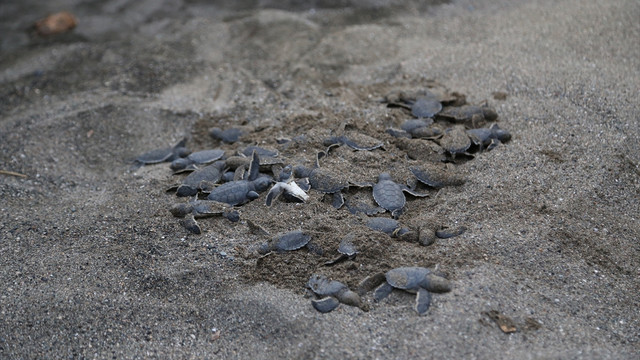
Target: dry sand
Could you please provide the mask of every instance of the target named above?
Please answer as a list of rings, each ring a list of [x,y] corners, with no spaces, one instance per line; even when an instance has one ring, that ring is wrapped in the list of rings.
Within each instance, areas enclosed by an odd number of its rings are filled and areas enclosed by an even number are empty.
[[[300,6],[299,2],[230,2],[113,1],[90,3],[71,0],[0,5],[0,169],[27,176],[0,175],[0,358],[553,358],[636,359],[640,352],[640,224],[640,121],[640,3],[632,1],[415,1],[322,1]],[[408,118],[407,113],[375,102],[391,90],[420,90],[434,82],[466,95],[471,104],[486,100],[500,113],[499,125],[514,134],[510,142],[454,166],[468,177],[464,185],[431,192],[427,199],[410,198],[401,221],[414,225],[467,226],[465,234],[424,247],[366,231],[346,209],[336,210],[313,189],[308,204],[278,202],[269,209],[261,199],[242,206],[240,223],[214,218],[200,221],[204,234],[190,235],[167,210],[177,198],[164,190],[176,181],[165,164],[132,169],[130,159],[150,149],[170,145],[186,135],[193,150],[220,147],[230,151],[253,144],[276,147],[276,138],[307,134],[308,142],[280,150],[293,161],[311,161],[323,138],[342,126],[384,140],[386,149],[358,153],[341,146],[322,165],[361,181],[374,181],[379,172],[388,171],[399,181],[410,177],[407,167],[428,159],[409,160],[384,129]],[[312,273],[321,273],[354,287],[365,276],[397,266],[437,266],[452,279],[453,292],[436,295],[425,317],[413,312],[413,295],[398,293],[377,304],[365,295],[370,312],[343,305],[328,315],[314,311],[304,284]],[[303,227],[326,251],[322,256],[304,250],[258,259],[255,249],[266,237],[250,229],[250,221],[273,233]],[[78,25],[72,32],[43,39],[29,33],[28,26],[48,13],[65,9],[78,16]],[[323,266],[345,233],[354,230],[361,252],[355,260],[330,267]],[[235,145],[220,144],[206,135],[207,128],[242,124],[257,130]],[[514,322],[517,331],[506,335],[488,315],[498,313]],[[366,195],[366,190],[349,190],[346,198]],[[493,92],[506,92],[506,100],[494,99]]]

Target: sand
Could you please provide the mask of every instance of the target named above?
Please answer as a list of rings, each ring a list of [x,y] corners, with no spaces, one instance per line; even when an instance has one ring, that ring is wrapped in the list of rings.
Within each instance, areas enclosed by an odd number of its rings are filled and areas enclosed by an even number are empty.
[[[113,1],[94,3],[67,1],[0,5],[0,200],[0,282],[0,358],[469,358],[556,358],[631,359],[640,356],[640,288],[640,146],[639,135],[640,7],[635,1],[391,1],[353,1],[332,2],[227,2]],[[219,217],[200,220],[203,235],[190,234],[167,209],[181,200],[165,189],[179,181],[166,163],[135,168],[130,161],[143,152],[173,144],[187,135],[190,149],[222,148],[230,154],[251,144],[276,148],[289,163],[311,165],[324,137],[344,131],[373,137],[384,143],[384,149],[357,152],[345,146],[333,149],[320,165],[356,182],[372,182],[385,170],[400,184],[412,176],[408,169],[434,160],[433,141],[420,139],[423,148],[404,149],[384,130],[411,117],[406,111],[379,103],[388,92],[421,90],[430,87],[463,93],[471,104],[486,102],[498,111],[500,126],[513,134],[510,142],[450,165],[466,177],[464,185],[436,190],[422,187],[428,198],[409,197],[400,221],[410,226],[467,227],[462,235],[423,246],[373,232],[362,225],[364,216],[332,208],[329,197],[312,190],[305,205],[278,200],[269,208],[262,198],[239,207],[241,218],[236,224]],[[438,267],[454,284],[451,293],[435,294],[427,315],[416,315],[413,294],[396,292],[379,303],[368,293],[362,297],[370,311],[344,305],[325,315],[314,311],[305,283],[314,272],[355,287],[366,276],[400,266]],[[304,250],[260,257],[255,249],[273,234],[302,227],[325,253]],[[79,23],[72,32],[41,38],[29,28],[38,18],[63,9],[75,14]],[[352,231],[360,252],[355,259],[326,267],[341,239]],[[207,135],[208,128],[240,126],[253,130],[235,144],[223,144]],[[345,198],[370,200],[370,190],[354,188],[345,191]],[[306,140],[279,146],[275,140],[303,135]],[[257,223],[271,235],[254,230]]]

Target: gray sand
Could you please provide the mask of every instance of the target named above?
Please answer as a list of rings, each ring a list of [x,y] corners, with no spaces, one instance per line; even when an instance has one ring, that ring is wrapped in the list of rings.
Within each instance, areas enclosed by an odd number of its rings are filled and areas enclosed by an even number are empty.
[[[485,358],[632,359],[640,354],[640,140],[640,4],[636,1],[463,1],[403,2],[354,0],[335,2],[346,7],[285,5],[281,2],[214,5],[190,1],[87,2],[58,1],[0,5],[0,169],[27,176],[0,175],[0,358]],[[199,150],[220,145],[205,133],[210,126],[248,125],[261,129],[244,143],[275,144],[275,137],[305,133],[318,140],[344,122],[375,135],[401,114],[374,101],[392,89],[422,89],[432,80],[464,95],[471,104],[487,100],[500,114],[500,126],[512,132],[513,140],[458,166],[468,177],[464,186],[443,189],[426,200],[411,200],[401,220],[467,227],[465,234],[424,247],[371,234],[370,253],[329,269],[320,265],[326,260],[305,251],[258,259],[253,250],[264,238],[249,231],[248,219],[274,233],[305,225],[321,234],[318,242],[337,245],[351,218],[345,209],[335,210],[314,191],[308,204],[278,203],[267,210],[262,198],[242,207],[242,220],[235,224],[219,217],[200,221],[204,235],[190,235],[167,210],[178,199],[164,190],[176,181],[165,164],[132,169],[130,162],[136,155],[190,137],[189,147]],[[437,266],[453,280],[453,292],[435,295],[431,309],[422,317],[413,312],[413,295],[397,293],[377,304],[366,294],[369,312],[345,305],[326,315],[314,311],[303,284],[317,270],[352,286],[371,272],[398,266]],[[80,25],[70,33],[43,39],[29,33],[29,26],[47,13],[65,9],[77,15]],[[392,151],[356,153],[340,147],[331,158],[358,156],[363,181],[388,168],[398,177],[409,174],[404,167],[393,168]],[[517,331],[506,335],[487,314],[494,310],[514,321]],[[495,100],[492,92],[506,92],[506,100]]]

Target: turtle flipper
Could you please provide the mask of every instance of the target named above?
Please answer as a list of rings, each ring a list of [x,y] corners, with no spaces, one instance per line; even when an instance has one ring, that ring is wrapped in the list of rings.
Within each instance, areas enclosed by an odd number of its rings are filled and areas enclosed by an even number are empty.
[[[227,218],[229,221],[234,222],[238,222],[240,218],[240,215],[238,211],[236,210],[230,210],[232,211],[227,211],[223,212],[223,217]]]
[[[259,195],[256,191],[249,191],[246,195],[247,199],[252,200],[256,199],[260,196]]]
[[[385,282],[376,288],[374,292],[374,299],[376,302],[380,301],[384,299],[390,294],[393,289],[393,288],[386,280]]]
[[[182,221],[184,227],[191,232],[195,234],[201,234],[201,229],[199,225],[195,219],[193,215],[189,215],[183,220]]]
[[[417,293],[416,298],[415,310],[416,310],[420,316],[426,313],[430,306],[432,296],[430,292],[422,288],[420,288]]]
[[[256,179],[258,177],[259,173],[259,166],[260,166],[258,153],[254,150],[252,154],[252,159],[250,165],[249,164],[248,176],[247,180],[252,181]]]
[[[403,191],[413,196],[418,197],[428,197],[429,195],[430,194],[416,192],[416,191],[408,187],[403,187],[402,190]]]
[[[334,208],[339,209],[344,205],[344,198],[341,192],[339,191],[333,194],[332,205]]]
[[[448,228],[437,230],[435,233],[438,238],[446,239],[458,236],[464,233],[467,229],[465,226],[460,226],[456,228]]]
[[[369,276],[362,280],[359,284],[356,292],[361,296],[370,291],[381,285],[382,283],[386,282],[385,274],[381,272],[374,274]]]
[[[310,302],[312,302],[312,306],[318,311],[322,313],[327,313],[332,311],[339,306],[340,302],[334,297],[325,297],[325,298],[317,300],[315,299]]]
[[[278,182],[274,185],[267,194],[265,202],[267,206],[271,206],[272,202],[275,200],[283,193],[284,189],[283,183]]]

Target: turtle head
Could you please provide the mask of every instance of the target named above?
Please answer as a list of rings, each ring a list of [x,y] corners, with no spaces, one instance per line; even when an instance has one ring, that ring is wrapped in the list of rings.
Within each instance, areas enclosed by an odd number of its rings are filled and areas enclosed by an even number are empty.
[[[293,168],[293,172],[296,178],[304,178],[309,177],[313,169],[308,168],[302,165],[298,165]]]
[[[327,137],[324,141],[323,139],[323,146],[329,146],[341,144],[343,141],[342,137],[334,136],[332,136],[328,138]]]
[[[257,178],[253,181],[253,183],[254,187],[257,192],[262,192],[266,190],[271,185],[273,180],[270,177],[266,176],[261,176]]]
[[[502,142],[508,142],[511,138],[511,134],[506,130],[502,129],[496,124],[495,124],[491,126],[491,130],[497,139],[501,141]]]
[[[431,292],[439,293],[443,293],[451,291],[451,282],[447,279],[441,276],[437,275],[432,272],[428,272],[420,282],[420,287],[421,287]]]
[[[193,207],[191,204],[187,203],[178,203],[180,204],[176,204],[170,208],[170,212],[176,217],[183,217],[192,212],[193,211]]]
[[[190,164],[190,161],[185,158],[181,157],[172,161],[170,168],[174,171],[176,171],[184,169]]]
[[[385,172],[384,172],[380,174],[378,180],[381,181],[392,180],[392,179],[389,173]]]
[[[183,146],[180,146],[173,149],[173,157],[176,158],[183,158],[191,154],[191,150]]]
[[[264,243],[258,247],[258,250],[257,250],[260,255],[265,255],[271,251],[271,249],[268,243]]]

